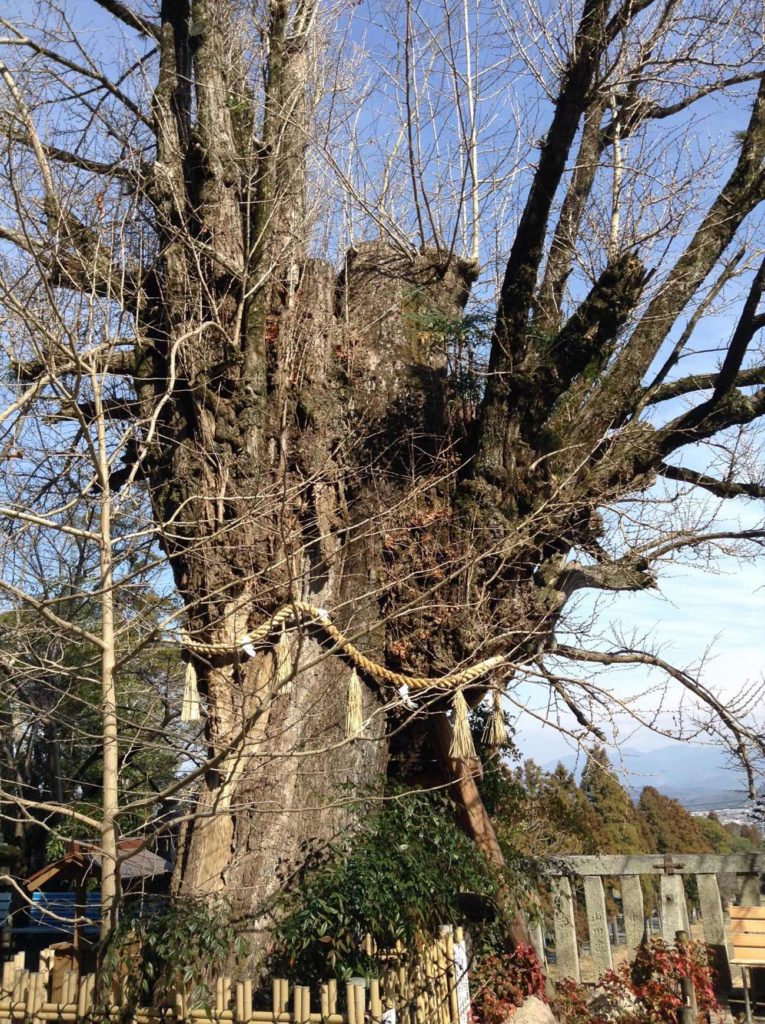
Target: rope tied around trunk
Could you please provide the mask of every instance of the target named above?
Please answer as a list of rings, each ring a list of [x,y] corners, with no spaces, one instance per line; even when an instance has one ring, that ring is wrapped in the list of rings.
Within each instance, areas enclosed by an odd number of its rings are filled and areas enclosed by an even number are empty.
[[[388,684],[401,692],[402,703],[410,707],[408,694],[412,691],[431,689],[453,691],[455,707],[455,739],[452,755],[464,759],[475,755],[471,740],[466,718],[467,710],[462,688],[487,676],[492,672],[509,663],[508,655],[494,655],[456,672],[451,672],[439,677],[417,677],[394,671],[364,655],[332,621],[328,610],[303,601],[294,601],[281,607],[253,631],[237,640],[211,643],[197,641],[184,634],[184,643],[186,651],[203,657],[230,653],[240,650],[250,657],[255,656],[258,647],[274,643],[271,638],[277,632],[283,644],[286,630],[301,623],[317,625],[351,664],[355,676],[356,671],[380,683]],[[353,708],[349,738],[360,735],[357,683],[352,675],[350,698]],[[495,700],[495,714],[502,714]]]

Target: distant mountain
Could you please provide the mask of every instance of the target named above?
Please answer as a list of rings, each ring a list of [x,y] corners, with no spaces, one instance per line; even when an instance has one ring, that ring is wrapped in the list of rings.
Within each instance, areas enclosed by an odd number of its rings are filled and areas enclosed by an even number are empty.
[[[652,786],[665,795],[678,800],[690,810],[710,810],[745,806],[748,801],[745,776],[741,769],[731,767],[731,755],[717,747],[676,743],[653,751],[639,751],[628,748],[621,751],[620,758],[612,757],[613,766],[627,789],[636,796],[644,786]],[[560,762],[579,777],[584,766],[585,756],[572,754],[543,766],[549,772]]]

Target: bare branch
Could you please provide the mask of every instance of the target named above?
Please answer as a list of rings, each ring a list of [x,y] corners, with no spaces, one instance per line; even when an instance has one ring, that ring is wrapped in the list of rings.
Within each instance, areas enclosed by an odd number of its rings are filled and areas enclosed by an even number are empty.
[[[691,469],[662,463],[658,469],[661,475],[668,479],[700,487],[721,498],[729,498],[743,496],[754,498],[765,498],[765,484],[753,482],[721,480]]]
[[[765,738],[736,718],[722,702],[698,680],[685,671],[677,668],[662,658],[644,651],[623,651],[611,652],[591,651],[566,645],[558,645],[554,654],[576,661],[608,665],[642,664],[658,668],[679,682],[713,711],[728,730],[733,740],[736,752],[748,775],[750,794],[753,798],[755,790],[754,775],[746,742],[751,743],[760,755],[765,753]]]
[[[674,380],[655,389],[648,400],[647,404],[653,405],[691,393],[715,389],[719,386],[720,378],[719,373],[705,373],[692,375]],[[740,388],[765,384],[765,365],[758,365],[740,371],[736,376],[733,382],[733,387]]]
[[[160,28],[131,10],[118,0],[94,0],[98,5],[110,13],[120,21],[144,35],[159,40],[160,36]]]

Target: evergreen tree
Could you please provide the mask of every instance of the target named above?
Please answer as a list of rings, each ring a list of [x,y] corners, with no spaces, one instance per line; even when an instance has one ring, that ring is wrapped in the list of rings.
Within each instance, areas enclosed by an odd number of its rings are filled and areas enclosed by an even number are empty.
[[[594,841],[598,853],[631,853],[650,852],[651,841],[647,830],[629,796],[614,772],[604,747],[597,745],[589,753],[581,781],[581,789],[593,813]]]
[[[727,854],[735,852],[735,840],[729,828],[721,823],[718,817],[713,811],[707,815],[697,819],[698,828],[715,854]]]
[[[503,795],[495,802],[494,821],[500,842],[506,847],[531,856],[556,856],[568,854],[597,853],[594,815],[582,791],[577,785],[573,774],[559,764],[553,772],[546,772],[530,759],[514,771],[506,771]]]
[[[664,795],[653,787],[645,787],[640,796],[638,807],[653,840],[653,849],[660,853],[708,853],[715,852],[714,847],[700,825],[701,819],[694,818],[679,802]]]

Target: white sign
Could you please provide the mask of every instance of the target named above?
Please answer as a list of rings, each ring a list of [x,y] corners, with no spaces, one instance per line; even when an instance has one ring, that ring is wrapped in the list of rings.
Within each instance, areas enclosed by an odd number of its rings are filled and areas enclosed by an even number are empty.
[[[466,945],[463,941],[454,943],[454,959],[456,979],[456,989],[459,1024],[468,1024],[470,1009],[470,998],[468,974],[468,963]]]

